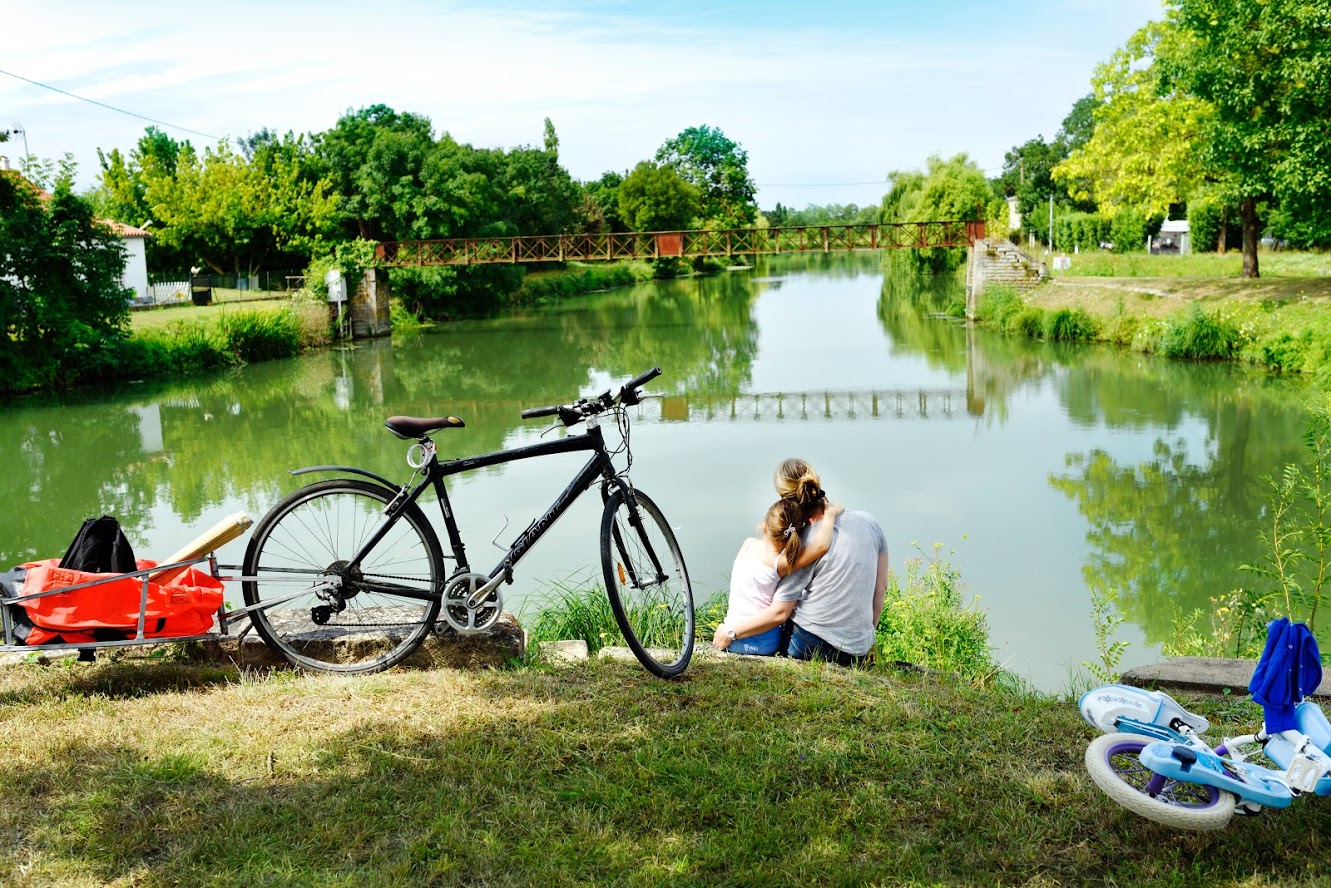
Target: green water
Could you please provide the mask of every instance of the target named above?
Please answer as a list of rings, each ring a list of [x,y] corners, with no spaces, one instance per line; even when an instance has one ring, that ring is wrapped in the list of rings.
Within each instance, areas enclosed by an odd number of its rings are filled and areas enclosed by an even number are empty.
[[[405,445],[382,427],[388,415],[459,415],[468,427],[439,435],[442,454],[465,455],[539,441],[547,426],[518,418],[521,409],[598,391],[656,364],[665,371],[633,423],[633,479],[659,502],[676,529],[700,596],[724,590],[735,551],[774,498],[770,472],[780,459],[798,454],[817,467],[832,498],[875,514],[886,531],[894,566],[941,542],[988,616],[999,660],[1043,689],[1065,688],[1069,669],[1094,656],[1089,588],[1118,588],[1128,620],[1118,634],[1131,643],[1124,665],[1153,661],[1176,611],[1201,606],[1245,580],[1237,565],[1253,559],[1266,476],[1299,457],[1305,387],[1226,366],[1173,363],[1107,349],[1048,346],[988,336],[938,317],[957,285],[886,279],[874,255],[777,257],[755,269],[699,280],[647,284],[496,319],[253,367],[201,381],[127,386],[117,391],[0,407],[1,567],[61,553],[85,516],[117,515],[141,555],[161,558],[234,510],[258,516],[300,482],[285,470],[314,464],[351,463],[405,481]],[[582,460],[574,454],[493,467],[449,482],[472,564],[488,570],[501,556],[491,539],[507,545],[562,489]],[[597,576],[599,501],[593,494],[577,505],[520,564],[504,604],[519,613],[536,605],[549,586]],[[222,549],[223,562],[240,563],[245,539]]]

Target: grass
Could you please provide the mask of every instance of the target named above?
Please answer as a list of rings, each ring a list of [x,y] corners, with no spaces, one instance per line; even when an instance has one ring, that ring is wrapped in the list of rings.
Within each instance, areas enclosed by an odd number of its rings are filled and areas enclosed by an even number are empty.
[[[599,660],[556,670],[538,667],[492,672],[406,671],[363,677],[244,675],[201,665],[131,662],[0,670],[0,724],[10,753],[0,774],[0,882],[10,886],[169,885],[625,884],[1038,885],[1284,885],[1325,883],[1322,840],[1331,812],[1321,799],[1300,798],[1290,810],[1236,822],[1221,834],[1179,834],[1117,808],[1093,787],[1080,761],[1092,733],[1067,698],[974,687],[942,678],[764,659],[700,658],[679,681],[660,681],[631,664]],[[1243,701],[1182,701],[1216,722],[1215,735],[1251,728],[1258,710]]]

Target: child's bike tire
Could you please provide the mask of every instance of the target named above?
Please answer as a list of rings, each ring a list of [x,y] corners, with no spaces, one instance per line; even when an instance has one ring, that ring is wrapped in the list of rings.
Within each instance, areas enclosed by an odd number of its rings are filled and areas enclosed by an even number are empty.
[[[1155,775],[1140,762],[1138,755],[1152,740],[1128,734],[1115,733],[1099,736],[1088,746],[1085,756],[1085,766],[1095,784],[1118,804],[1139,815],[1160,823],[1178,828],[1196,830],[1217,830],[1226,827],[1235,810],[1236,800],[1234,795],[1211,786],[1167,780],[1159,793],[1152,798],[1144,789]]]

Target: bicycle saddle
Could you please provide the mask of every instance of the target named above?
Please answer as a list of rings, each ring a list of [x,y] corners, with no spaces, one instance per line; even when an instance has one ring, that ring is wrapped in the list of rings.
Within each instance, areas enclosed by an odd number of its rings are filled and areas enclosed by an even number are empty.
[[[406,439],[418,439],[434,431],[447,428],[460,428],[465,427],[465,423],[459,417],[449,416],[428,418],[422,417],[394,416],[389,417],[385,423],[386,428],[399,438]]]

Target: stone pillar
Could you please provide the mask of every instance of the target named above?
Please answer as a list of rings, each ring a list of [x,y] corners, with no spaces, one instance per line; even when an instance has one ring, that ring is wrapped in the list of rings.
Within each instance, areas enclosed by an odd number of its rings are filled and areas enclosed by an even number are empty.
[[[371,268],[365,271],[350,301],[351,334],[353,338],[382,336],[391,333],[391,318],[389,304],[391,294],[387,270]]]

